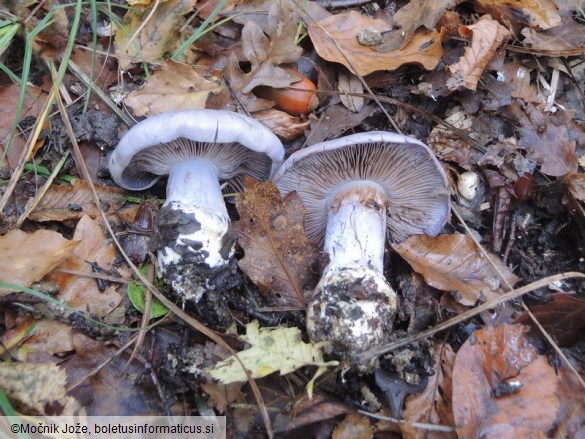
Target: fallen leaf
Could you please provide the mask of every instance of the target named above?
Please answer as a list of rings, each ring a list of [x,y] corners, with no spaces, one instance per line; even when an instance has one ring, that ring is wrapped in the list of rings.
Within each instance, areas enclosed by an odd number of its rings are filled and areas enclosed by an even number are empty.
[[[46,357],[52,358],[53,355],[66,353],[74,350],[73,345],[73,335],[74,331],[71,325],[55,320],[47,319],[37,320],[30,316],[19,317],[10,329],[7,329],[0,339],[3,346],[11,346],[10,353],[13,358],[23,362],[39,360],[38,358],[46,359]]]
[[[546,357],[539,354],[526,337],[527,327],[519,325],[504,325],[496,327],[488,326],[473,333],[457,353],[453,370],[453,410],[458,436],[468,438],[536,437],[552,428],[559,408],[558,387],[558,377]]]
[[[333,439],[369,439],[373,438],[373,428],[369,419],[364,416],[354,412],[350,412],[336,427],[331,437]]]
[[[491,14],[496,17],[507,15],[509,10],[514,16],[515,20],[519,20],[518,13],[523,14],[529,19],[529,27],[544,29],[548,29],[556,26],[561,23],[561,18],[558,12],[556,4],[553,0],[473,0],[472,2],[480,11]]]
[[[90,276],[93,272],[91,262],[102,270],[107,272],[113,268],[113,264],[117,254],[116,249],[112,242],[106,239],[104,232],[98,222],[93,220],[89,216],[85,216],[77,223],[73,239],[80,243],[68,258],[61,263],[50,275],[50,279],[55,282],[61,291],[56,298],[63,301],[71,307],[99,318],[105,317],[121,303],[121,296],[117,291],[118,285],[106,282],[102,292],[97,281],[92,276],[85,277],[74,274],[67,274],[58,270],[66,270],[78,272],[87,272]],[[129,277],[128,270],[118,266],[117,272],[123,276]]]
[[[404,48],[382,53],[373,50],[371,46],[362,45],[358,40],[358,33],[365,29],[372,28],[381,33],[391,30],[391,26],[385,20],[368,18],[355,11],[350,11],[329,17],[316,23],[311,23],[308,28],[310,37],[319,56],[329,61],[341,63],[347,67],[352,73],[363,76],[378,70],[393,70],[405,64],[416,64],[421,65],[428,70],[435,68],[441,59],[443,52],[441,44],[441,36],[437,31],[424,29],[416,32]]]
[[[567,126],[544,112],[531,103],[521,104],[516,102],[507,107],[511,115],[516,121],[516,128],[519,135],[518,145],[528,152],[528,157],[541,165],[541,172],[547,175],[556,177],[565,175],[570,172],[576,172],[578,165],[575,150],[576,142],[569,139]]]
[[[559,293],[553,295],[552,301],[548,303],[531,306],[530,310],[538,322],[561,347],[570,347],[580,339],[585,330],[585,300]],[[528,324],[533,323],[529,315],[525,312],[516,319],[515,323]]]
[[[365,99],[359,96],[353,96],[350,94],[358,94],[363,93],[363,87],[358,77],[348,72],[340,71],[338,77],[338,89],[340,93],[340,98],[343,105],[353,113],[359,113],[363,107]]]
[[[403,49],[411,39],[416,30],[421,27],[431,30],[435,28],[447,8],[451,9],[456,5],[462,2],[462,0],[412,0],[397,11],[392,18],[398,25],[398,29],[392,31],[387,35],[379,45],[374,46],[375,50],[381,52],[389,52],[398,49]]]
[[[434,237],[423,235],[416,235],[401,243],[394,245],[395,250],[407,261],[416,272],[422,274],[428,284],[436,288],[447,291],[455,291],[457,295],[457,302],[467,306],[472,306],[479,301],[485,301],[500,294],[501,281],[498,274],[490,264],[479,251],[471,238],[462,234],[445,234]],[[496,256],[488,254],[499,271],[512,286],[519,281],[518,277],[511,272]]]
[[[232,403],[236,402],[245,403],[245,395],[242,391],[242,383],[223,384],[214,382],[200,384],[203,391],[209,395],[210,401],[213,407],[221,414],[225,414]]]
[[[37,206],[29,215],[28,218],[33,221],[55,221],[76,220],[81,218],[82,216],[87,215],[94,219],[100,216],[100,211],[95,205],[91,191],[88,184],[84,181],[79,179],[75,179],[68,185],[52,185]],[[102,186],[94,186],[103,207],[107,209],[105,211],[111,213],[113,209],[118,209],[123,205],[126,199],[126,193],[121,189]],[[29,203],[35,200],[31,199]]]
[[[265,33],[259,25],[252,21],[248,21],[242,30],[242,47],[245,58],[251,63],[250,73],[241,72],[236,56],[232,54],[227,67],[227,74],[234,89],[248,95],[256,86],[269,86],[275,88],[282,88],[299,81],[299,77],[280,67],[281,64],[288,64],[296,62],[301,56],[303,49],[294,43],[298,28],[293,7],[290,0],[279,0],[271,6],[268,16],[268,28]]]
[[[4,85],[0,87],[0,100],[3,104],[0,107],[0,159],[3,155],[9,141],[17,110],[20,92],[20,86],[16,84]],[[25,95],[21,119],[23,119],[29,116],[35,118],[41,110],[47,95],[43,93],[42,89],[31,84],[27,84],[27,92]],[[27,139],[16,129],[11,144],[6,154],[6,158],[12,170],[18,163]],[[43,145],[44,141],[40,141],[35,147],[34,152]],[[0,160],[0,167],[2,163]]]
[[[542,31],[526,27],[520,32],[524,36],[523,45],[532,49],[551,51],[551,52],[576,49],[582,48],[585,43],[585,32],[583,32],[583,24],[578,22],[571,17],[570,20],[558,26]]]
[[[313,424],[330,420],[344,414],[351,412],[351,407],[328,396],[317,394],[311,400],[306,396],[300,399],[292,408],[289,413],[278,415],[274,424],[275,433],[288,433],[292,430],[305,427]]]
[[[182,17],[192,11],[198,0],[165,0],[152,4],[145,8],[138,7],[129,9],[125,16],[122,24],[116,34],[115,41],[116,54],[120,55],[118,60],[120,69],[125,70],[136,60],[131,58],[143,59],[154,61],[162,59],[174,42]]]
[[[453,90],[464,85],[467,89],[475,90],[480,79],[488,63],[493,57],[500,46],[508,39],[512,37],[512,33],[493,19],[489,15],[485,15],[472,25],[468,26],[461,26],[458,31],[462,36],[471,37],[471,47],[466,47],[464,54],[458,62],[448,67],[453,76],[447,82],[448,87]]]
[[[310,129],[305,133],[308,145],[312,145],[329,139],[333,139],[337,138],[347,131],[357,126],[374,113],[379,108],[375,105],[366,105],[357,113],[349,112],[342,104],[336,105],[328,105],[317,120],[316,118],[310,118]]]
[[[84,408],[89,416],[126,416],[131,420],[130,416],[164,413],[163,404],[158,393],[150,382],[149,375],[144,369],[144,362],[134,361],[128,364],[128,356],[120,355],[117,347],[107,342],[95,340],[85,335],[78,333],[73,338],[76,355],[68,359],[64,366],[69,377],[68,386],[74,383],[83,382],[70,391],[70,395],[83,402]],[[142,373],[146,375],[139,386],[136,381]],[[151,343],[149,339],[144,343]],[[160,337],[156,341],[160,343]],[[162,355],[166,358],[166,352]]]
[[[560,379],[558,393],[560,400],[560,408],[557,413],[556,428],[554,434],[552,431],[550,437],[579,438],[585,437],[585,392],[583,392],[583,386],[573,372],[564,367],[560,367],[558,371]],[[582,371],[580,376],[582,380],[585,379],[585,373]]]
[[[429,377],[426,388],[419,394],[407,396],[405,403],[405,407],[402,414],[406,423],[399,425],[404,439],[441,439],[456,438],[455,433],[426,431],[412,426],[413,423],[418,423],[434,425],[454,426],[455,422],[453,418],[451,399],[452,395],[452,377],[455,354],[450,345],[445,344],[435,347],[435,363],[433,367],[435,374]]]
[[[40,280],[72,252],[79,245],[78,241],[65,239],[61,234],[48,230],[38,230],[33,233],[27,233],[20,230],[12,230],[0,237],[0,281],[14,284],[25,287],[30,287],[32,283]],[[0,287],[0,297],[16,290]]]
[[[67,375],[62,368],[53,363],[35,364],[2,362],[0,366],[0,387],[21,413],[39,415],[52,415],[73,416],[78,414],[81,408],[78,402],[72,397],[67,395]]]
[[[131,92],[123,102],[133,111],[134,116],[152,116],[163,112],[206,108],[206,103],[210,94],[219,94],[222,90],[222,86],[217,78],[206,79],[200,75],[194,67],[172,61],[168,61],[155,71],[142,88]]]
[[[281,139],[286,142],[290,142],[304,134],[305,129],[309,126],[309,119],[303,120],[300,117],[291,115],[283,111],[271,108],[253,113],[253,116],[265,125]]]
[[[304,232],[304,221],[305,211],[300,197],[296,193],[290,193],[283,200],[274,182],[259,183],[248,177],[244,181],[244,192],[237,196],[236,205],[241,219],[233,224],[239,236],[239,242],[245,253],[245,257],[238,261],[238,265],[252,280],[262,292],[273,291],[275,306],[284,306],[305,309],[304,289],[313,288],[317,280],[312,268],[318,260],[318,252],[315,245],[309,242]]]
[[[310,365],[321,366],[333,366],[339,363],[335,361],[325,362],[322,355],[322,348],[320,344],[304,343],[301,338],[301,331],[297,328],[259,328],[258,322],[254,321],[246,325],[246,335],[240,337],[251,345],[251,347],[238,353],[238,357],[249,371],[253,378],[260,378],[278,371],[282,375],[292,372],[302,367]],[[245,382],[247,378],[239,362],[232,356],[218,363],[209,371],[210,375],[225,384],[237,382]]]

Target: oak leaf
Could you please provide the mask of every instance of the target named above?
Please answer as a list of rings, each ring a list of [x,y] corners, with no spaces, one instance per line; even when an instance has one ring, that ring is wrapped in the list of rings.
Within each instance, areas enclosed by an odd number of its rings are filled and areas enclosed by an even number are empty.
[[[116,34],[115,41],[116,52],[120,56],[119,65],[122,70],[126,70],[134,62],[133,58],[151,60],[160,60],[174,44],[182,17],[192,11],[198,0],[164,0],[144,7],[138,7],[129,9],[124,18],[122,25]]]
[[[513,11],[515,19],[518,20],[518,12],[524,14],[529,19],[529,27],[533,28],[548,29],[557,26],[561,23],[561,18],[559,14],[554,0],[473,0],[472,2],[476,7],[480,11],[491,14],[496,17],[508,15],[509,11]],[[561,4],[566,2],[560,1]]]
[[[125,100],[125,104],[133,110],[134,116],[152,116],[163,112],[205,108],[208,96],[222,92],[222,87],[219,80],[215,78],[207,79],[200,75],[194,67],[172,61],[168,61],[160,68],[156,70],[141,89],[132,91]]]
[[[251,63],[250,72],[245,73],[240,70],[237,58],[232,53],[227,68],[227,73],[233,87],[245,94],[250,93],[255,87],[263,85],[275,88],[282,88],[299,81],[298,77],[280,67],[281,64],[288,64],[296,62],[301,56],[303,49],[295,44],[298,27],[290,0],[278,0],[270,9],[268,16],[268,28],[266,34],[259,25],[252,21],[248,21],[242,30],[242,47],[245,58]]]
[[[457,292],[457,301],[466,306],[472,306],[479,300],[484,301],[499,294],[500,290],[500,277],[489,261],[480,253],[472,239],[465,235],[459,234],[446,234],[435,237],[424,235],[416,235],[401,243],[394,246],[395,250],[409,263],[416,272],[422,274],[428,284],[441,290]],[[490,254],[489,256],[500,272],[512,286],[520,279],[494,256]]]
[[[238,353],[238,356],[253,378],[260,378],[279,371],[282,376],[307,365],[326,366],[338,365],[338,361],[325,362],[322,355],[322,345],[302,342],[301,331],[297,328],[280,327],[276,328],[259,328],[258,321],[253,321],[246,326],[246,335],[241,337],[252,346]],[[233,355],[218,363],[209,371],[210,375],[225,384],[237,382],[244,382],[247,378],[240,364]]]
[[[522,148],[527,150],[529,159],[541,164],[541,172],[549,176],[558,177],[578,170],[577,156],[575,152],[576,144],[575,140],[570,140],[569,127],[563,118],[555,117],[545,113],[530,102],[522,106],[517,102],[507,107],[512,115],[517,121],[517,130],[520,137],[518,145]]]
[[[283,200],[274,182],[259,183],[248,177],[244,181],[244,193],[238,194],[236,204],[241,219],[233,225],[238,234],[240,243],[246,255],[238,262],[240,267],[252,280],[262,292],[272,291],[275,296],[274,305],[299,308],[305,308],[304,290],[312,288],[316,282],[316,274],[312,269],[318,258],[317,248],[306,237],[304,229],[304,220],[305,212],[301,199],[295,192],[291,192]]]
[[[404,6],[397,11],[392,18],[398,25],[398,29],[394,30],[384,37],[383,42],[373,47],[374,50],[381,52],[388,52],[404,48],[412,38],[413,35],[418,28],[423,27],[429,30],[434,29],[439,21],[443,16],[447,8],[452,8],[457,4],[462,2],[462,0],[411,0]]]

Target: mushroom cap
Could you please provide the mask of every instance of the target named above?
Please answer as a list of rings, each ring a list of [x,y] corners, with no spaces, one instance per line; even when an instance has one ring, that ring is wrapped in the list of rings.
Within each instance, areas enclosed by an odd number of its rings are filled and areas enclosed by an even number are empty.
[[[306,212],[305,222],[307,237],[318,244],[323,244],[327,220],[327,209],[330,201],[338,188],[347,187],[347,182],[371,181],[384,189],[388,198],[387,225],[392,242],[400,242],[415,234],[437,235],[446,222],[450,209],[450,196],[447,179],[442,167],[430,149],[418,140],[394,133],[375,131],[346,136],[341,138],[316,144],[292,154],[276,172],[274,179],[283,196],[292,191],[297,191],[303,201]]]
[[[220,180],[228,180],[238,186],[237,177],[241,174],[247,174],[259,180],[267,179],[284,158],[284,149],[279,139],[266,127],[254,119],[229,111],[204,109],[161,113],[142,121],[133,127],[125,134],[112,154],[109,161],[109,167],[112,178],[120,186],[129,190],[143,190],[152,186],[163,176],[168,174],[173,165],[188,158],[199,157],[212,161],[217,167]]]

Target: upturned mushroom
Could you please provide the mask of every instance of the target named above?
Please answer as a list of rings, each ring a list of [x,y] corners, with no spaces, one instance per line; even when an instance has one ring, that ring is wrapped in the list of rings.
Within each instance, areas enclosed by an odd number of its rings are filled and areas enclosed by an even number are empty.
[[[302,197],[306,212],[305,223],[308,239],[322,246],[329,260],[307,308],[307,327],[310,337],[315,341],[328,341],[333,351],[342,357],[385,343],[388,339],[396,309],[396,295],[383,274],[383,261],[387,231],[392,241],[399,242],[415,234],[437,235],[446,222],[450,209],[448,183],[443,169],[428,147],[418,140],[389,132],[371,132],[357,134],[317,144],[294,153],[287,159],[276,173],[274,179],[283,196],[294,190]]]
[[[112,178],[120,186],[128,190],[140,191],[150,188],[163,176],[168,175],[166,198],[158,216],[158,268],[161,274],[183,301],[198,302],[206,291],[233,288],[239,279],[234,259],[235,237],[231,230],[229,217],[223,197],[220,182],[226,182],[236,189],[240,189],[242,176],[246,174],[258,180],[266,180],[284,159],[284,149],[280,141],[271,131],[255,120],[233,112],[214,110],[186,110],[159,114],[137,124],[126,133],[110,157],[109,167]]]

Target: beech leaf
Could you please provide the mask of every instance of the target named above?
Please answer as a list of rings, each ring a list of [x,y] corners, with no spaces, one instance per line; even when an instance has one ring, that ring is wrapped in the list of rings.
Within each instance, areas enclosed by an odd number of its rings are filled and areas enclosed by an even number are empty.
[[[458,292],[456,299],[463,305],[472,306],[479,300],[484,301],[500,293],[500,278],[490,262],[486,260],[478,250],[472,239],[465,235],[459,234],[447,234],[434,237],[423,235],[416,235],[401,243],[394,246],[395,250],[409,263],[416,272],[422,274],[428,284],[441,290]],[[496,256],[489,254],[492,260],[509,283],[513,285],[519,280]]]
[[[312,268],[317,263],[318,253],[316,248],[307,238],[304,231],[304,221],[305,211],[300,197],[294,192],[289,193],[283,200],[274,182],[259,183],[248,177],[244,181],[244,192],[237,195],[237,208],[241,219],[233,225],[239,236],[239,241],[245,253],[245,257],[238,261],[239,266],[252,280],[262,292],[271,291],[277,297],[275,305],[301,308],[305,307],[304,290],[312,288],[317,280]]]
[[[12,230],[0,237],[0,281],[14,284],[28,288],[32,283],[40,280],[73,251],[80,242],[68,240],[58,233],[50,230],[38,230],[33,233],[27,233],[20,230]],[[0,297],[14,291],[7,288],[0,288]]]
[[[459,437],[464,438],[540,437],[539,433],[547,431],[553,426],[560,403],[557,395],[559,378],[545,356],[540,355],[535,347],[531,345],[526,336],[528,327],[520,325],[504,325],[497,327],[487,326],[480,330],[474,332],[457,353],[453,369],[453,412]]]
[[[511,32],[494,20],[488,15],[481,17],[475,24],[468,26],[461,26],[459,32],[463,36],[467,36],[471,33],[471,47],[466,47],[463,55],[457,63],[449,66],[449,69],[453,76],[447,82],[447,86],[451,89],[455,89],[460,86],[464,86],[471,90],[476,90],[479,81],[488,63],[493,57],[498,49],[508,38],[512,37]]]
[[[98,207],[94,203],[92,194],[89,186],[84,180],[76,179],[69,184],[51,186],[34,210],[29,215],[29,219],[40,222],[47,221],[56,221],[75,220],[79,219],[85,215],[95,219],[100,215]],[[118,188],[113,188],[102,186],[95,186],[95,189],[101,202],[110,209],[116,209],[120,207],[124,204],[126,197],[125,192]]]
[[[381,34],[392,29],[389,23],[381,19],[374,19],[366,17],[355,11],[350,11],[331,16],[315,23],[311,23],[308,28],[310,37],[319,56],[329,61],[340,63],[346,66],[352,73],[363,76],[375,71],[388,70],[394,70],[405,64],[418,64],[429,70],[434,69],[441,59],[443,52],[441,44],[441,36],[436,30],[419,29],[405,47],[387,52],[378,52],[369,45],[362,44],[358,38],[361,32],[367,32]]]

